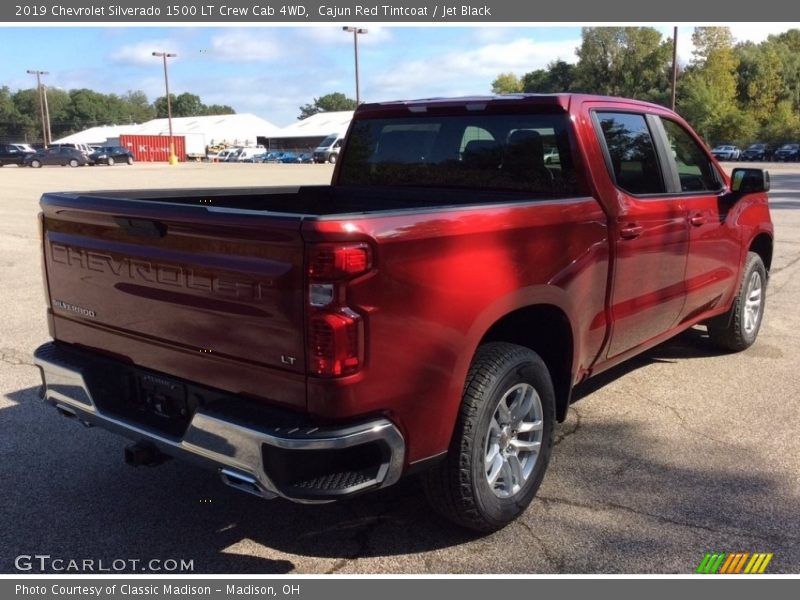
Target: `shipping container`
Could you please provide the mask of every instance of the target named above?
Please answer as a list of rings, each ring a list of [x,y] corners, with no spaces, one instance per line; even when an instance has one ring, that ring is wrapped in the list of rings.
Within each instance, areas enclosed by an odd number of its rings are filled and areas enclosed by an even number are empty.
[[[126,148],[132,152],[136,161],[141,162],[167,162],[169,158],[169,143],[170,137],[161,135],[120,135],[119,140],[119,145]],[[181,162],[186,161],[185,140],[183,136],[172,136],[176,155]]]

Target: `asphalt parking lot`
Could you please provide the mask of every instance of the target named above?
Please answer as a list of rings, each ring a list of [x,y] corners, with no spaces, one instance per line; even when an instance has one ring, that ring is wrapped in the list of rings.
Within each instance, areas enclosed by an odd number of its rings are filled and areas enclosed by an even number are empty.
[[[172,460],[158,468],[128,468],[123,462],[124,439],[97,429],[86,430],[42,405],[38,398],[39,376],[30,359],[34,349],[48,339],[40,274],[37,203],[42,191],[156,187],[215,187],[327,182],[330,166],[193,164],[176,166],[138,164],[131,167],[0,169],[0,302],[4,307],[0,340],[0,573],[19,573],[18,555],[45,555],[64,560],[141,560],[134,572],[152,559],[194,561],[192,573],[692,573],[707,552],[774,552],[768,572],[800,573],[800,385],[797,374],[800,356],[800,166],[772,166],[771,207],[777,238],[763,326],[757,343],[745,353],[724,356],[711,349],[701,329],[692,330],[590,383],[557,431],[557,446],[539,495],[520,520],[492,536],[475,536],[446,524],[430,512],[413,479],[374,495],[326,506],[301,506],[282,501],[267,502],[226,488],[214,474]]]

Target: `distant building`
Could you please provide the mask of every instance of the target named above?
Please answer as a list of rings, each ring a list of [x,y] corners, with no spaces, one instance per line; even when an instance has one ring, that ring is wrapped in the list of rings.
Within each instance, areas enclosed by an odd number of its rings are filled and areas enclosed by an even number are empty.
[[[192,117],[177,117],[172,119],[173,135],[183,137],[188,158],[205,158],[207,148],[223,145],[228,146],[251,146],[259,144],[267,145],[269,139],[277,134],[280,130],[277,126],[252,114],[217,115]],[[169,123],[167,118],[159,118],[142,124],[94,127],[54,141],[52,143],[82,143],[98,145],[107,144],[118,144],[121,135],[169,135]]]
[[[321,112],[283,128],[269,140],[269,149],[274,150],[288,150],[311,151],[326,137],[333,134],[345,135],[353,116],[353,111],[337,111],[335,112]]]

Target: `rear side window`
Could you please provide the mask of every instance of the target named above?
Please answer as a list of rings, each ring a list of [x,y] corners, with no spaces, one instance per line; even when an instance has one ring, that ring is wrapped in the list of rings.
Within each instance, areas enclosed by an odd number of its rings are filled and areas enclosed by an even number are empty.
[[[679,124],[669,119],[661,118],[666,135],[669,150],[675,163],[682,191],[687,192],[716,191],[722,187],[721,181],[710,159],[693,137]]]
[[[633,194],[652,194],[665,193],[666,189],[656,154],[652,136],[644,116],[640,114],[626,113],[598,112],[596,114],[607,148],[613,174],[617,185],[624,190]]]
[[[423,115],[399,118],[358,120],[354,123],[349,136],[346,155],[343,160],[339,183],[343,185],[452,187],[480,190],[516,191],[538,196],[553,197],[575,196],[579,193],[570,151],[567,116],[562,113],[530,114]],[[560,159],[549,164],[545,159],[554,150]]]

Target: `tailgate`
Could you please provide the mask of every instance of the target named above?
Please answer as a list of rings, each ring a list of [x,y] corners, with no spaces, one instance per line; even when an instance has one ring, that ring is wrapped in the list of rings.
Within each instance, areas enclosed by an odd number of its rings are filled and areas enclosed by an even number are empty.
[[[151,347],[154,356],[184,355],[175,365],[186,364],[186,354],[195,355],[194,364],[226,363],[278,369],[287,374],[305,372],[303,332],[303,248],[299,216],[165,203],[153,199],[143,200],[72,194],[48,194],[43,197],[45,263],[56,338],[91,347],[99,345],[97,340],[116,339],[99,350],[131,348],[123,353],[135,363],[145,362],[143,348]],[[169,365],[150,366],[189,378],[193,373],[180,373]]]

